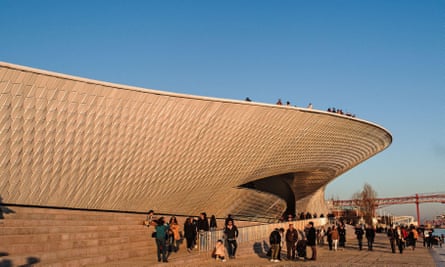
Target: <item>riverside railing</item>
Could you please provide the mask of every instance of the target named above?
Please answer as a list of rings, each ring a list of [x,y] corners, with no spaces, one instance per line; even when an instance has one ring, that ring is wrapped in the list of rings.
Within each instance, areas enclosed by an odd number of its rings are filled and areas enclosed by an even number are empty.
[[[295,229],[300,233],[300,238],[304,236],[304,230],[307,226],[310,221],[314,222],[314,227],[318,227],[328,224],[328,218],[315,218],[317,219],[312,219],[293,221],[288,221],[280,223],[266,224],[251,226],[238,227],[239,234],[237,240],[238,245],[243,243],[256,241],[263,240],[269,243],[269,236],[272,231],[277,228],[284,228],[286,231],[289,227],[289,224],[293,224]],[[225,239],[223,229],[219,230],[209,231],[198,233],[198,237],[197,244],[200,252],[207,252],[213,250],[217,241],[222,239],[225,243]]]

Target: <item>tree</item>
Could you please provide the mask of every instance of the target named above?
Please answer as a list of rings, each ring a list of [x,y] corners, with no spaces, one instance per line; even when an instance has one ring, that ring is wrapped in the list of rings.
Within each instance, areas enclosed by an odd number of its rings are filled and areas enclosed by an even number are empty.
[[[367,224],[372,224],[372,218],[375,217],[376,201],[377,194],[371,186],[367,183],[365,183],[365,184],[362,191],[354,193],[352,197],[354,203],[359,209],[363,215],[364,219]]]

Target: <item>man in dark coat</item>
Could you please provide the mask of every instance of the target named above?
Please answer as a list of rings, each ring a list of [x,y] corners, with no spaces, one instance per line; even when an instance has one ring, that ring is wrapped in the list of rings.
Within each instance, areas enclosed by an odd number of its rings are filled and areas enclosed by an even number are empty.
[[[392,252],[393,253],[397,252],[396,251],[396,234],[395,230],[392,226],[388,229],[387,234],[387,235],[389,239]]]
[[[237,244],[236,238],[237,239],[239,233],[237,227],[234,225],[232,220],[229,220],[227,225],[224,230],[224,233],[226,237],[228,250],[229,258],[235,258],[236,254]]]
[[[287,231],[286,232],[286,239],[287,255],[287,259],[295,259],[296,245],[296,244],[298,240],[298,233],[296,229],[294,228],[293,224],[289,224],[289,227]]]
[[[362,241],[364,233],[364,232],[361,225],[357,225],[355,229],[355,233],[357,237],[358,242],[359,250],[362,250]]]
[[[309,222],[309,227],[307,237],[307,245],[311,247],[312,253],[312,257],[309,259],[312,260],[316,260],[317,253],[316,252],[316,231],[314,227],[314,223],[312,222],[313,221]]]
[[[270,241],[271,249],[271,257],[270,261],[273,262],[278,262],[280,261],[278,258],[280,251],[281,235],[278,228],[275,229],[275,230],[271,232],[269,240]]]
[[[375,231],[372,225],[368,225],[368,226],[365,231],[366,231],[366,236],[368,243],[368,250],[371,251],[373,250],[373,245],[375,237]]]
[[[207,216],[205,212],[202,212],[197,222],[197,228],[199,235],[200,250],[204,250],[207,248],[208,244],[207,240],[208,238],[208,233],[210,229],[209,222]]]

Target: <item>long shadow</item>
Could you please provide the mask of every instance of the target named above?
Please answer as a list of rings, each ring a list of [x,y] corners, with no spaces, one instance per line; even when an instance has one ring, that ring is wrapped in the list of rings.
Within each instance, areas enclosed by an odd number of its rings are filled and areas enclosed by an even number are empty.
[[[27,260],[26,264],[20,265],[15,265],[12,260],[8,259],[3,259],[3,257],[5,257],[9,256],[9,253],[0,251],[0,267],[10,267],[14,266],[23,267],[31,267],[40,262],[40,259],[36,257],[27,257],[26,262]],[[16,213],[16,212],[3,204],[3,199],[0,195],[0,224],[2,223],[1,221],[6,219],[5,218],[4,214],[12,214]]]
[[[4,206],[2,201],[3,201],[2,197],[0,195],[0,220],[4,220],[5,219],[3,214],[7,214],[14,213],[16,212],[14,211],[9,208],[5,206]]]
[[[268,258],[267,253],[270,249],[270,248],[266,241],[263,240],[263,243],[259,242],[255,242],[253,245],[253,250],[256,255],[260,258]]]

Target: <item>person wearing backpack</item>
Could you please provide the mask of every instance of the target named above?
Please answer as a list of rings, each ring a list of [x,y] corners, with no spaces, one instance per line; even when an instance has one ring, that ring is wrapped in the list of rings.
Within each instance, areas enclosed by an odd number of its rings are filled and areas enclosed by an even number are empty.
[[[414,225],[411,225],[411,229],[410,234],[412,237],[412,250],[415,250],[416,246],[416,244],[418,237],[418,232],[415,228]]]
[[[275,229],[275,230],[271,232],[269,239],[271,247],[271,257],[270,261],[273,262],[280,262],[280,260],[278,258],[280,251],[281,236],[278,228]]]

